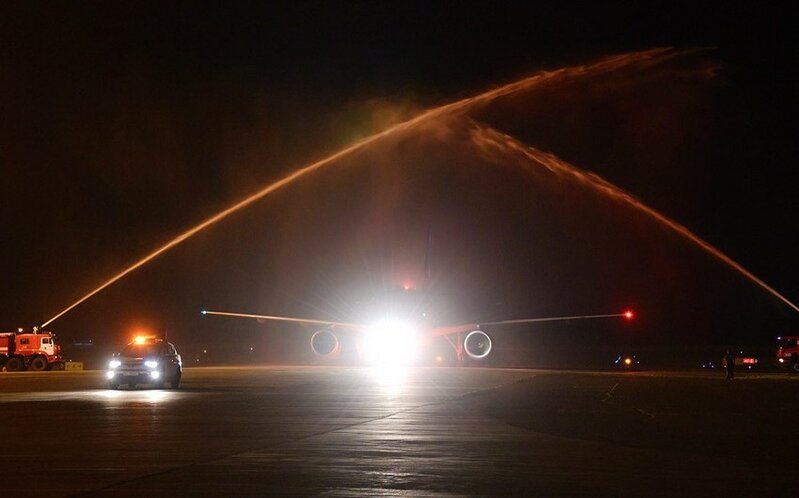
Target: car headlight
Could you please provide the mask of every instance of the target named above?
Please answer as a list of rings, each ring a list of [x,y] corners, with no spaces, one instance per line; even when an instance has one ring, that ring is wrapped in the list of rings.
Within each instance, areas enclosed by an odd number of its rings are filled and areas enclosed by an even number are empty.
[[[154,360],[147,360],[149,361],[145,361],[144,364],[147,368],[154,369],[158,367],[158,362]]]
[[[117,360],[111,360],[109,363],[109,368],[111,369],[115,369],[121,366],[121,361]]]

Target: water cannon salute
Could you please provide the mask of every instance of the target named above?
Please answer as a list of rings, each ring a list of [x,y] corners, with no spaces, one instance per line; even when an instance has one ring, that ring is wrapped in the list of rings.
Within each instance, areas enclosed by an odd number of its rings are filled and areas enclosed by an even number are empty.
[[[0,6],[0,164],[3,168],[0,261],[0,396],[9,458],[0,475],[11,494],[353,495],[438,494],[491,496],[706,494],[729,482],[737,494],[771,495],[794,487],[790,473],[775,472],[772,459],[798,437],[793,415],[799,408],[793,372],[799,372],[797,287],[795,279],[795,173],[784,168],[796,154],[788,122],[792,89],[784,80],[796,50],[785,43],[787,23],[766,10],[647,7],[497,5],[438,5],[102,6]],[[34,458],[47,469],[35,485],[18,478]]]

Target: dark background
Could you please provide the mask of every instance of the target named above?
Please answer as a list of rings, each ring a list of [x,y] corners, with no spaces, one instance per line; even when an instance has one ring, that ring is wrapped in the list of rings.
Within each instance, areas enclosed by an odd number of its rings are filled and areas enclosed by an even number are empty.
[[[645,6],[611,5],[374,2],[254,4],[19,2],[0,6],[0,329],[41,324],[100,283],[178,233],[289,172],[421,111],[544,70],[586,63],[608,55],[665,46],[708,49],[691,59],[689,72],[680,64],[640,76],[633,72],[598,81],[586,78],[560,88],[505,101],[472,117],[608,179],[707,239],[793,301],[799,299],[793,238],[796,228],[794,101],[796,42],[787,14],[775,8],[654,2]],[[193,239],[76,308],[49,326],[66,341],[93,339],[98,348],[116,349],[137,330],[167,330],[180,349],[193,358],[210,347],[221,361],[308,361],[306,331],[297,327],[199,317],[203,308],[357,321],[405,299],[394,290],[407,283],[420,288],[411,294],[440,324],[520,317],[615,312],[631,307],[639,313],[636,322],[584,322],[493,331],[498,340],[495,364],[558,364],[553,358],[624,349],[697,350],[730,344],[752,347],[773,344],[774,336],[796,332],[798,313],[744,278],[643,217],[566,182],[539,181],[476,156],[461,137],[469,123],[453,123],[446,139],[427,129],[389,142],[284,189]],[[433,230],[433,281],[422,288],[426,230]],[[696,78],[696,68],[705,68],[714,78]]]

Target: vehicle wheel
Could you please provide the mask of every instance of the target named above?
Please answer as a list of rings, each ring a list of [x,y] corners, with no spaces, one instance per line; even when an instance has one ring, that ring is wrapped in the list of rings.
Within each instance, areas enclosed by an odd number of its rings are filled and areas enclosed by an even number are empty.
[[[24,363],[21,359],[17,357],[13,357],[8,360],[6,364],[6,370],[11,372],[12,371],[20,371],[24,370]]]
[[[182,373],[179,370],[175,377],[170,381],[170,385],[172,389],[178,389],[180,386]]]
[[[791,371],[794,373],[799,373],[799,361],[796,361],[791,364]]]
[[[28,368],[33,371],[45,371],[48,365],[47,361],[44,357],[40,356],[35,356],[32,360]]]

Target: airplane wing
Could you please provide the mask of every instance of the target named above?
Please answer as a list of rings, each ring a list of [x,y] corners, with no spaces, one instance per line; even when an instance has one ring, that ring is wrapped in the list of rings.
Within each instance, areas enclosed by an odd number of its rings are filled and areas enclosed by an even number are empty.
[[[289,322],[305,324],[321,325],[334,328],[343,328],[358,331],[367,331],[368,325],[353,323],[311,319],[277,316],[240,313],[204,310],[200,313],[204,315],[210,315],[225,316],[243,318],[250,318],[258,320],[267,320]]]
[[[627,311],[623,313],[567,316],[530,318],[452,325],[436,327],[429,329],[430,335],[436,337],[447,336],[460,333],[464,333],[479,329],[483,326],[490,326],[559,321],[624,317],[628,319],[632,319],[632,312]],[[364,332],[370,329],[368,325],[355,323],[301,318],[217,311],[203,310],[202,315],[212,315],[278,321],[318,325],[334,328],[341,328],[355,331]]]
[[[483,326],[506,325],[558,321],[605,318],[622,317],[632,319],[632,311],[627,311],[623,313],[568,316],[551,317],[530,318],[495,321],[447,326],[441,327],[436,327],[431,330],[432,336],[445,336],[460,333],[468,332],[479,329]]]
[[[545,322],[588,319],[612,318],[617,317],[623,317],[628,319],[632,318],[632,311],[627,311],[623,313],[607,314],[581,315],[552,317],[534,318],[517,319],[488,322],[482,322],[482,325],[503,325],[525,323]]]
[[[361,332],[365,332],[369,329],[368,325],[346,322],[341,322],[312,319],[243,313],[202,310],[202,315],[211,315],[255,319],[259,321],[268,320],[290,322],[302,324],[306,324],[321,325],[334,328],[342,328]],[[468,332],[479,328],[480,324],[460,324],[460,325],[437,327],[430,329],[430,334],[436,337]]]

